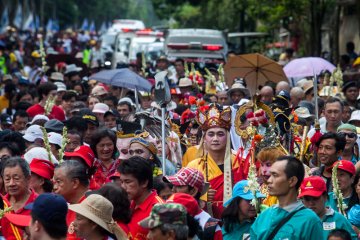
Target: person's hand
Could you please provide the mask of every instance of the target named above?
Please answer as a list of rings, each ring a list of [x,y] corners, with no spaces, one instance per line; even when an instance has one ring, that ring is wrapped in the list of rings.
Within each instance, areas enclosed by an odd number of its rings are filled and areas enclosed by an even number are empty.
[[[214,199],[215,195],[217,191],[211,188],[210,187],[207,193],[207,200],[208,202],[212,202]]]

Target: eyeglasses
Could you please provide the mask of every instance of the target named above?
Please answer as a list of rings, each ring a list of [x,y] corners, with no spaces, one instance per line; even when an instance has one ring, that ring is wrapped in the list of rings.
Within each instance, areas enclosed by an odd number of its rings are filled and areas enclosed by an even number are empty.
[[[352,138],[352,139],[357,137],[357,134],[355,133],[350,133],[340,132],[337,134],[341,137],[342,137],[346,138],[344,137]]]
[[[140,155],[144,153],[145,152],[141,149],[137,149],[133,150],[129,150],[129,154],[132,155],[137,154],[135,155]]]

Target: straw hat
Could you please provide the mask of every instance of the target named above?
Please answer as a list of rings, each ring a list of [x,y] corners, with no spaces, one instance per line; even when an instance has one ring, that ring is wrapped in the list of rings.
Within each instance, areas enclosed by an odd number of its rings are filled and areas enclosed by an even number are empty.
[[[112,218],[113,210],[113,206],[111,202],[107,199],[100,195],[96,194],[92,194],[85,199],[85,200],[78,204],[69,205],[69,209],[89,219],[104,229],[111,233],[115,235],[118,240],[127,239],[126,235],[123,231]]]

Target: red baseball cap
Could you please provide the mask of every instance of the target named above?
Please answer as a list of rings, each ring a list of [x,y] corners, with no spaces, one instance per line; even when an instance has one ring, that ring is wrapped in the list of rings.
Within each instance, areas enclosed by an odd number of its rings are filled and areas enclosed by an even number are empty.
[[[117,178],[120,178],[120,173],[118,171],[114,171],[116,172],[109,176],[110,181],[111,180],[113,180]]]
[[[83,145],[75,149],[74,152],[66,152],[64,153],[65,157],[78,157],[84,160],[86,164],[88,167],[92,167],[95,159],[95,156],[92,150],[89,146]]]
[[[9,220],[9,222],[17,226],[22,227],[26,227],[30,225],[31,217],[30,215],[24,215],[12,213],[7,213],[3,216]]]
[[[201,210],[199,206],[197,200],[196,202],[195,198],[188,194],[182,193],[173,193],[166,201],[166,203],[177,203],[183,205],[186,209],[189,214],[193,217],[201,213]]]
[[[202,194],[208,190],[205,187],[205,181],[204,177],[202,173],[196,169],[191,168],[187,167],[184,167],[179,170],[175,175],[171,176],[164,176],[163,179],[166,182],[168,182],[175,186],[190,186],[196,188]]]
[[[306,196],[316,197],[320,197],[323,193],[327,191],[326,184],[324,180],[321,177],[317,176],[313,176],[305,178],[304,179],[300,187],[300,193],[298,197],[300,198]]]
[[[54,164],[47,160],[34,158],[31,162],[30,165],[30,171],[46,179],[51,180],[54,174],[54,170],[55,168]]]
[[[335,167],[338,163],[338,169],[345,171],[351,174],[351,175],[355,175],[356,171],[356,169],[354,165],[351,161],[347,160],[341,160],[334,162],[334,163],[331,168],[330,166],[327,170],[328,172],[332,172],[333,167]]]

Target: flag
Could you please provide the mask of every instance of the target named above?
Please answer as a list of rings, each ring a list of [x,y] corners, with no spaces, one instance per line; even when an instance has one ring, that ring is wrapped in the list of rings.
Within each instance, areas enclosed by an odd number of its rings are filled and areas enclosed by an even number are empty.
[[[0,23],[0,32],[4,32],[6,29],[6,28],[9,24],[8,9],[7,7],[6,7],[3,12]]]
[[[21,29],[22,19],[22,8],[20,4],[18,4],[14,20],[14,24],[16,27]]]
[[[89,27],[88,20],[85,18],[82,24],[81,29],[81,30],[86,31],[87,31]]]
[[[94,21],[92,21],[90,25],[89,31],[92,33],[95,33],[96,31],[96,29]]]
[[[24,23],[23,28],[24,30],[28,30],[32,29],[33,21],[33,16],[31,12],[26,19]]]
[[[46,31],[49,32],[53,31],[53,24],[54,26],[53,21],[52,19],[49,19],[46,26]]]

